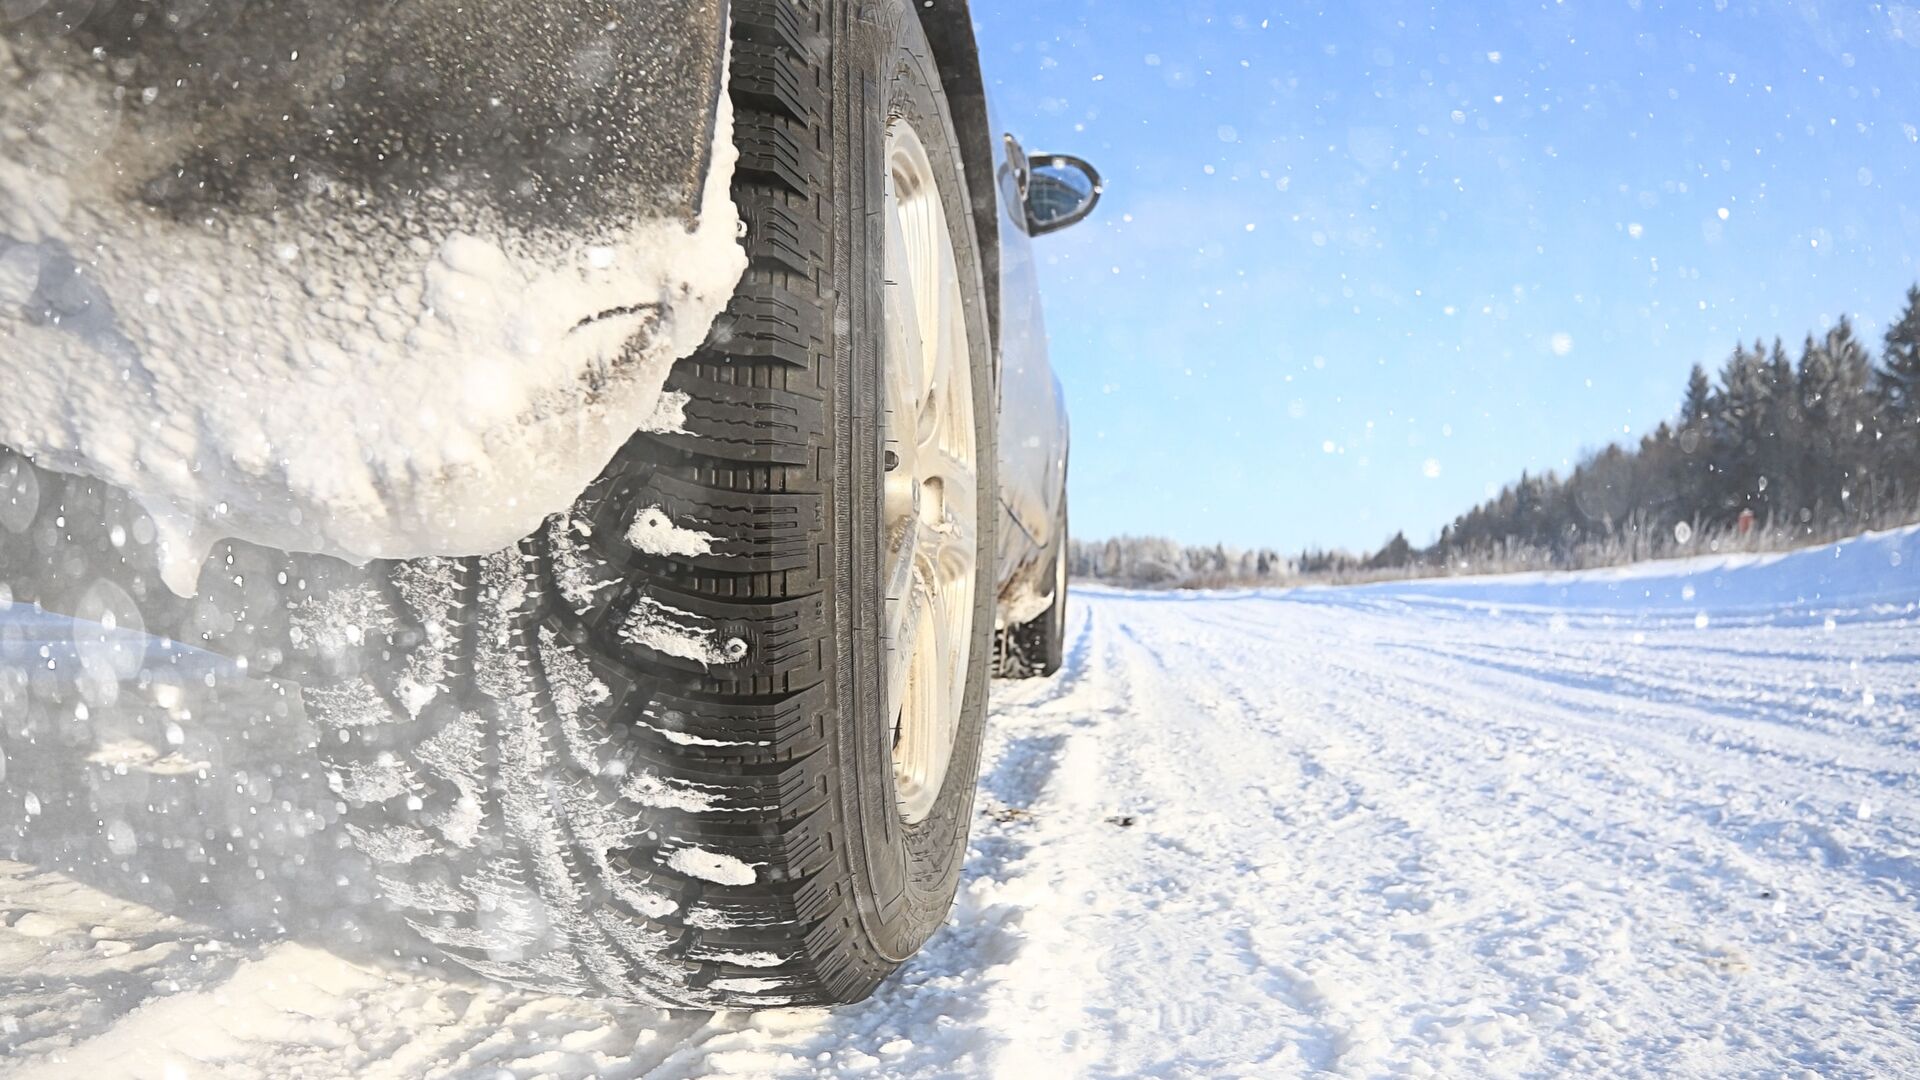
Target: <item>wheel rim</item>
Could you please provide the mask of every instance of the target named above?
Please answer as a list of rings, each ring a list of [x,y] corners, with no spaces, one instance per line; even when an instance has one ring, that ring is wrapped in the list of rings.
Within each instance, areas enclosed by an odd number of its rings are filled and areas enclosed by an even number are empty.
[[[886,404],[884,502],[886,713],[893,721],[893,760],[897,803],[902,819],[915,824],[930,815],[943,786],[959,733],[970,659],[978,551],[977,451],[972,371],[956,258],[942,200],[924,144],[909,123],[896,120],[887,136],[884,375]]]

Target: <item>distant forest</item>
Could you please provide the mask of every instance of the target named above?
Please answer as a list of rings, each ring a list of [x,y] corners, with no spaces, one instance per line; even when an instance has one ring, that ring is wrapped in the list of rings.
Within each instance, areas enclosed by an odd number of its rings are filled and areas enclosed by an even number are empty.
[[[1727,550],[1780,550],[1920,520],[1920,287],[1914,287],[1876,352],[1845,319],[1823,335],[1808,335],[1794,356],[1782,339],[1738,345],[1717,374],[1693,367],[1677,414],[1632,445],[1613,444],[1584,458],[1569,474],[1526,474],[1443,529],[1437,543],[1420,549],[1398,533],[1375,552],[1311,551],[1285,557],[1275,551],[1181,546],[1163,539],[1131,537],[1073,545],[1069,565],[1076,576],[1136,586],[1193,587],[1309,580],[1342,580],[1595,566]]]

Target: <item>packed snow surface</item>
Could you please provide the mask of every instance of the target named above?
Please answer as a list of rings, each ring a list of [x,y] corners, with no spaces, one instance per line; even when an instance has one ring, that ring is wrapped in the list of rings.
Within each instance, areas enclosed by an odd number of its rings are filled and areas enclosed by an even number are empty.
[[[118,193],[119,103],[111,78],[86,56],[29,69],[0,40],[0,386],[0,441],[54,468],[100,477],[137,495],[157,524],[168,585],[191,596],[205,552],[222,537],[357,559],[488,552],[511,545],[570,503],[636,429],[677,429],[686,397],[661,391],[671,363],[698,348],[746,266],[729,185],[736,157],[724,92],[698,224],[641,218],[588,235],[513,233],[472,209],[407,220],[349,221],[312,212],[178,222]]]
[[[24,744],[16,737],[21,676],[3,685],[0,899],[0,1051],[12,1076],[1189,1077],[1332,1075],[1918,1076],[1920,1062],[1920,534],[1909,530],[1781,557],[1702,560],[1613,572],[1224,595],[1081,592],[1072,605],[1067,669],[1052,681],[997,685],[974,839],[952,924],[867,1003],[833,1013],[688,1014],[533,995],[483,984],[339,922],[360,889],[305,743],[312,732],[276,698],[201,655],[152,645],[153,681],[60,730],[92,732]],[[56,672],[67,663],[66,623],[17,608],[1,623],[0,662]],[[101,757],[99,743],[153,745],[151,753]]]

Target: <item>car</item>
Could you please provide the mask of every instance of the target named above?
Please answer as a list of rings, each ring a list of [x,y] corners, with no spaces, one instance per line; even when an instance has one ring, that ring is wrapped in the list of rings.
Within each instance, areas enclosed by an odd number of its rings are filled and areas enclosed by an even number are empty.
[[[1047,355],[1031,242],[1091,214],[1104,186],[1084,160],[1024,150],[990,109],[967,4],[900,0],[526,0],[14,4],[0,27],[0,541],[0,599],[189,642],[299,691],[340,816],[329,828],[366,854],[369,892],[443,953],[485,976],[526,987],[698,1009],[845,1004],[867,996],[945,921],[966,853],[990,676],[1051,674],[1065,638],[1068,419]]]

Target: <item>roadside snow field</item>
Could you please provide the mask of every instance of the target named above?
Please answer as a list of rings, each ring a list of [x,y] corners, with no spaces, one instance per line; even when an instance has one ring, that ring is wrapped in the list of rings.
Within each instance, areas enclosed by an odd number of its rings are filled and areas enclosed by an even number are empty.
[[[1729,1076],[1920,1076],[1920,532],[1905,530],[1781,557],[1699,560],[1605,572],[1222,595],[1079,592],[1066,672],[1048,682],[997,685],[973,851],[952,924],[869,1003],[833,1013],[677,1014],[506,991],[417,959],[417,949],[355,919],[356,866],[338,841],[297,710],[202,655],[93,634],[17,607],[0,620],[0,856],[0,1073],[24,1077],[818,1077]],[[112,650],[145,649],[147,678],[111,705],[53,723],[28,686]]]

